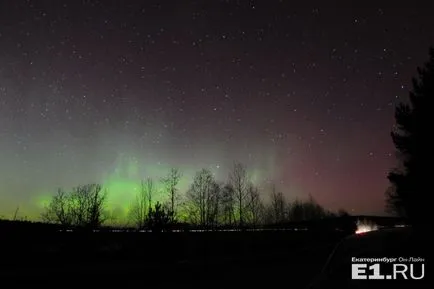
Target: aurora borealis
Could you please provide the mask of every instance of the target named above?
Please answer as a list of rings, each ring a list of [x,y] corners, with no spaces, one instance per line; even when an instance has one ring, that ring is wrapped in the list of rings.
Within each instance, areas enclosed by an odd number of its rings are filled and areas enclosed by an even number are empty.
[[[343,208],[354,214],[383,214],[387,172],[395,165],[394,150],[390,135],[395,104],[408,96],[412,77],[425,59],[434,37],[434,21],[430,14],[433,4],[427,3],[415,5],[377,1],[368,4],[342,1],[314,1],[307,3],[283,1],[31,1],[0,1],[0,216],[10,217],[19,206],[19,215],[37,219],[43,203],[60,187],[68,189],[75,185],[99,182],[109,190],[111,210],[126,210],[141,180],[149,176],[159,180],[174,166],[182,172],[180,191],[186,190],[195,172],[208,167],[220,181],[225,181],[234,160],[245,164],[253,180],[266,195],[273,182],[289,199],[312,195],[319,203],[332,210]]]

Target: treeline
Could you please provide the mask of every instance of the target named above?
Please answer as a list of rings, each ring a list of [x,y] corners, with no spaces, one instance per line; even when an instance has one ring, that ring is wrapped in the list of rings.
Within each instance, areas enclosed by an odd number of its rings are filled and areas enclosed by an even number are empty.
[[[182,224],[197,228],[210,230],[218,228],[258,228],[264,226],[311,220],[316,220],[348,214],[344,211],[336,212],[331,212],[325,209],[311,197],[307,200],[286,200],[284,194],[273,189],[270,194],[271,202],[265,202],[263,193],[253,184],[248,176],[245,166],[239,163],[235,163],[230,173],[226,183],[218,182],[210,170],[202,169],[196,173],[188,190],[182,195],[179,189],[178,185],[182,175],[178,169],[171,169],[167,176],[159,180],[166,195],[166,202],[154,202],[154,198],[157,192],[157,182],[151,178],[142,181],[140,189],[130,206],[128,217],[129,222],[139,229],[146,229],[156,231],[168,230]],[[104,223],[111,219],[107,206],[107,199],[108,193],[98,184],[91,184],[76,187],[69,192],[59,189],[56,195],[51,198],[42,215],[43,221],[69,226],[85,228],[98,228]]]

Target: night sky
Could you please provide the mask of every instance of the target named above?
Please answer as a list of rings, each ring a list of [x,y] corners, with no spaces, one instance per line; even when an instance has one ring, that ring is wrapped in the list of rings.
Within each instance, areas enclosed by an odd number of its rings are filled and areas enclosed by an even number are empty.
[[[109,189],[111,208],[121,211],[126,208],[140,180],[147,176],[163,177],[171,167],[178,167],[183,174],[181,189],[185,190],[196,170],[209,167],[221,181],[225,180],[234,161],[240,161],[246,165],[253,180],[267,195],[272,182],[290,199],[311,195],[328,209],[343,208],[354,214],[384,214],[384,192],[388,185],[386,174],[396,163],[391,136],[395,103],[407,99],[416,68],[428,59],[428,47],[434,44],[434,4],[430,1],[253,1],[4,1],[0,3],[0,216],[10,216],[19,205],[19,216],[37,217],[44,201],[60,187],[68,188],[81,184],[100,182]]]

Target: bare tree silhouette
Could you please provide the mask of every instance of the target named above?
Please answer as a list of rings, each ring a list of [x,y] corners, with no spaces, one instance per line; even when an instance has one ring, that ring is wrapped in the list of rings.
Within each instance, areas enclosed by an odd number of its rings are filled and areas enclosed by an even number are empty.
[[[212,229],[213,228],[220,224],[219,223],[219,218],[221,214],[221,197],[222,189],[220,184],[216,181],[215,180],[212,184],[211,189],[211,194],[209,204],[208,215],[208,220],[210,220],[209,225]]]
[[[42,214],[42,218],[45,222],[54,223],[59,223],[62,225],[67,226],[72,225],[74,216],[73,209],[73,205],[72,196],[68,194],[61,189],[58,189],[57,194],[54,196],[52,198],[48,205]]]
[[[174,222],[176,219],[176,214],[178,198],[179,198],[177,186],[182,176],[181,172],[177,169],[173,168],[169,171],[168,175],[163,178],[162,177],[162,182],[169,196],[169,204],[168,204],[172,219],[171,221]]]
[[[430,168],[433,163],[433,151],[434,145],[431,125],[434,94],[434,48],[430,48],[429,53],[429,59],[422,68],[417,67],[418,78],[413,78],[413,88],[409,95],[409,103],[402,102],[396,107],[395,114],[396,125],[391,134],[392,139],[397,151],[397,156],[400,165],[387,175],[391,185],[386,192],[387,202],[387,208],[400,215],[407,217],[414,226],[425,225],[432,226],[431,201],[430,187],[432,187],[431,174]]]
[[[152,196],[154,192],[154,186],[152,178],[147,178],[145,182],[142,180],[140,190],[136,196],[131,206],[130,211],[130,217],[136,226],[141,229],[145,227],[147,222],[148,214],[151,208],[152,202]]]
[[[80,186],[75,188],[72,193],[74,203],[77,209],[72,211],[75,213],[77,220],[77,225],[80,226],[94,228],[99,227],[105,220],[105,205],[107,193],[102,191],[101,185],[97,184],[90,184],[88,185]]]
[[[248,186],[247,191],[247,214],[246,214],[249,219],[249,223],[255,228],[263,221],[264,207],[263,203],[260,197],[260,193],[257,187],[255,187],[251,182]]]
[[[187,193],[187,201],[189,204],[189,219],[203,227],[206,228],[216,224],[218,215],[218,211],[220,196],[220,186],[216,182],[212,173],[208,169],[203,169],[196,173],[191,186]]]
[[[307,220],[316,220],[321,219],[327,216],[328,212],[320,205],[317,202],[313,197],[312,195],[309,195],[308,201],[304,202],[304,218]]]
[[[183,211],[181,216],[187,221],[184,225],[197,225],[207,229],[214,229],[221,225],[244,228],[248,227],[255,228],[260,225],[275,224],[284,224],[290,221],[294,222],[319,219],[338,215],[327,211],[311,197],[306,201],[296,200],[292,203],[287,201],[282,192],[277,192],[274,186],[271,196],[271,201],[266,207],[261,198],[261,194],[257,187],[249,181],[245,167],[239,163],[235,163],[233,168],[229,175],[229,182],[223,186],[217,182],[213,174],[207,168],[197,172],[189,189],[184,196]],[[107,192],[103,192],[101,186],[97,184],[92,184],[75,187],[69,193],[59,189],[46,207],[42,215],[43,221],[69,226],[92,228],[100,227],[104,222],[112,227],[114,224],[123,225],[116,220],[122,213],[120,209],[108,211],[106,207]],[[139,190],[132,203],[128,215],[128,221],[140,228],[151,226],[155,227],[157,231],[174,227],[178,221],[175,215],[177,210],[179,193],[177,187],[181,175],[176,169],[172,169],[168,175],[162,181],[170,198],[168,203],[160,204],[158,208],[152,206],[152,200],[155,190],[153,180],[149,178],[142,182]],[[183,226],[179,222],[177,226]]]
[[[17,220],[19,210],[19,206],[17,206],[16,211],[15,209],[13,220]]]
[[[244,226],[244,211],[246,204],[246,200],[248,183],[248,179],[246,170],[244,166],[240,163],[234,163],[233,169],[230,173],[229,177],[230,183],[234,190],[234,194],[236,202],[236,209],[238,210],[239,224],[240,228]]]
[[[296,222],[305,220],[305,216],[303,202],[298,199],[296,199],[291,203],[289,213],[289,219]]]
[[[103,192],[100,184],[90,184],[76,187],[69,193],[66,193],[60,189],[58,190],[57,194],[53,197],[43,213],[42,217],[45,221],[57,223],[64,225],[70,225],[92,229],[100,226],[105,220],[107,216],[105,209],[107,196],[107,192]]]
[[[235,214],[234,210],[235,204],[235,192],[233,187],[231,184],[228,184],[224,185],[221,191],[221,207],[222,221],[224,225],[232,226],[235,221]]]
[[[332,214],[326,210],[319,204],[316,201],[310,194],[308,199],[304,201],[297,199],[290,204],[289,215],[289,220],[298,222],[296,221],[316,220],[332,216]]]
[[[287,210],[287,202],[282,192],[277,192],[275,186],[273,186],[273,189],[271,195],[271,211],[272,219],[274,223],[281,223],[287,220],[286,214]]]

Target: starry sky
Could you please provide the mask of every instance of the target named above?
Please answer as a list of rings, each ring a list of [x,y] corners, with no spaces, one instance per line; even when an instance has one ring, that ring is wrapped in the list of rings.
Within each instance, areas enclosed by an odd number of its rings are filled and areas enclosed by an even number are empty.
[[[113,208],[125,208],[138,184],[146,176],[163,177],[171,167],[178,167],[183,175],[180,188],[186,190],[195,171],[208,167],[224,182],[234,161],[245,163],[252,180],[266,193],[272,182],[290,199],[312,195],[319,203],[332,210],[343,208],[354,214],[384,214],[384,192],[388,185],[386,174],[396,163],[390,133],[396,103],[407,98],[417,67],[427,60],[429,46],[434,44],[434,22],[432,1],[300,1],[61,1],[0,1],[0,216],[11,216],[19,205],[21,216],[37,218],[43,202],[60,187],[67,188],[81,184],[99,182],[108,187]]]

